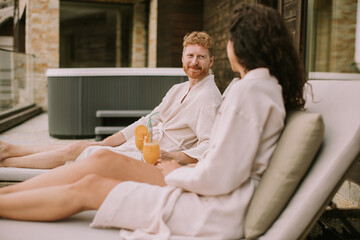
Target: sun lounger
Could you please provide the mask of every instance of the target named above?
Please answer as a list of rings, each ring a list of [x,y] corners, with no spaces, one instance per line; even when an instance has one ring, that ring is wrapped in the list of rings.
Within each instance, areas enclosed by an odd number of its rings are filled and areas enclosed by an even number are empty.
[[[323,212],[325,208],[341,185],[347,173],[359,158],[360,144],[360,111],[355,107],[360,101],[360,81],[323,81],[311,81],[314,94],[314,103],[308,98],[307,108],[309,113],[321,113],[322,119],[316,114],[309,114],[315,122],[320,123],[323,119],[325,127],[324,139],[318,153],[313,161],[308,161],[309,169],[301,169],[306,174],[300,183],[294,187],[295,193],[289,192],[289,201],[280,201],[277,207],[280,212],[275,217],[275,221],[270,221],[267,228],[256,224],[249,230],[249,222],[258,217],[257,213],[250,210],[257,207],[256,196],[263,194],[260,184],[249,209],[246,219],[247,223],[245,229],[248,238],[259,239],[279,240],[304,239]],[[88,226],[92,220],[95,211],[87,211],[62,221],[51,223],[25,222],[0,219],[0,235],[1,239],[55,239],[119,239],[118,230],[112,229],[92,229]],[[285,129],[283,136],[291,123],[293,129],[297,128],[297,121],[305,115],[298,115],[294,114]],[[278,172],[271,167],[264,175],[263,181],[272,177],[264,177]],[[261,204],[269,204],[272,199],[264,198]],[[321,123],[319,128],[313,128],[322,136]],[[298,128],[303,129],[303,121],[299,122]],[[316,153],[317,145],[311,151]],[[287,146],[291,147],[294,143],[289,142]]]
[[[0,219],[0,239],[9,240],[21,240],[25,239],[30,240],[96,240],[119,240],[119,229],[98,229],[90,228],[89,224],[94,216],[96,211],[87,211],[82,213],[81,213],[64,220],[55,222],[41,222],[19,221],[15,221]]]
[[[284,210],[271,227],[260,239],[275,239],[279,240],[300,239],[304,239],[323,212],[325,208],[331,200],[345,179],[346,175],[354,164],[359,161],[360,143],[360,111],[357,106],[360,101],[360,81],[329,81],[320,80],[311,82],[315,98],[314,102],[308,101],[307,107],[310,112],[321,112],[325,123],[325,131],[324,142],[319,154],[302,182]]]

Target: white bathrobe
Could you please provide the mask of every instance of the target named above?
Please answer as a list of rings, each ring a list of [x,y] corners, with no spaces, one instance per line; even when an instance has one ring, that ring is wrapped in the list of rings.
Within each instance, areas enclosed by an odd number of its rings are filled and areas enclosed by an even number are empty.
[[[221,103],[221,94],[215,83],[213,75],[209,75],[189,89],[189,81],[174,85],[167,93],[160,104],[149,114],[130,125],[121,131],[127,140],[124,144],[114,148],[110,147],[95,146],[85,149],[78,158],[77,160],[83,159],[99,149],[106,148],[139,160],[141,159],[141,155],[135,144],[134,133],[135,127],[141,124],[146,126],[150,115],[159,112],[151,117],[153,125],[153,135],[160,137],[160,149],[169,152],[182,151],[189,156],[201,160],[202,155],[208,147],[211,130],[216,117],[217,110]]]
[[[98,211],[92,223],[92,227],[116,227],[121,228],[120,233],[121,239],[236,239],[244,236],[243,227],[246,210],[257,184],[268,164],[269,159],[273,152],[284,125],[285,111],[282,96],[282,90],[276,78],[270,76],[268,69],[261,68],[249,71],[243,79],[234,79],[224,94],[211,135],[210,147],[200,162],[193,168],[184,166],[173,171],[164,178],[168,186],[162,187],[136,182],[124,182],[117,185],[109,194]]]

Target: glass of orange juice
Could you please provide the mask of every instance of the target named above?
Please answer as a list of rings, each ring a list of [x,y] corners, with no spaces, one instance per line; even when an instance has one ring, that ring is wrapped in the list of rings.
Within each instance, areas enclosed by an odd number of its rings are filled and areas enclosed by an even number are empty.
[[[152,138],[150,142],[149,139],[147,136],[145,136],[143,146],[143,157],[147,163],[154,164],[158,161],[160,155],[160,151],[159,142],[157,138]]]

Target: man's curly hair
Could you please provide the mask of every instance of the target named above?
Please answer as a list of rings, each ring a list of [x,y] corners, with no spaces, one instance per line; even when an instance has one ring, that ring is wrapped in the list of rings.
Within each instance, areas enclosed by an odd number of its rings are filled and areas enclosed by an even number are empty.
[[[199,32],[198,31],[194,31],[185,35],[183,42],[183,46],[184,48],[188,46],[189,45],[193,45],[197,44],[206,48],[209,50],[210,56],[212,56],[212,52],[214,45],[214,41],[212,37],[210,35],[203,31]]]

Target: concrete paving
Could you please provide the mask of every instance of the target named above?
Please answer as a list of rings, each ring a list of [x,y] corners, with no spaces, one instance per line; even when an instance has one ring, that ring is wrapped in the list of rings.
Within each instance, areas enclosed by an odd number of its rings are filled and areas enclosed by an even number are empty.
[[[59,144],[66,144],[77,140],[71,139],[67,140],[54,138],[49,135],[48,126],[48,113],[43,113],[11,129],[0,134],[0,140],[9,142],[10,143],[20,145],[36,145]],[[94,139],[81,139],[88,141],[94,141]]]

